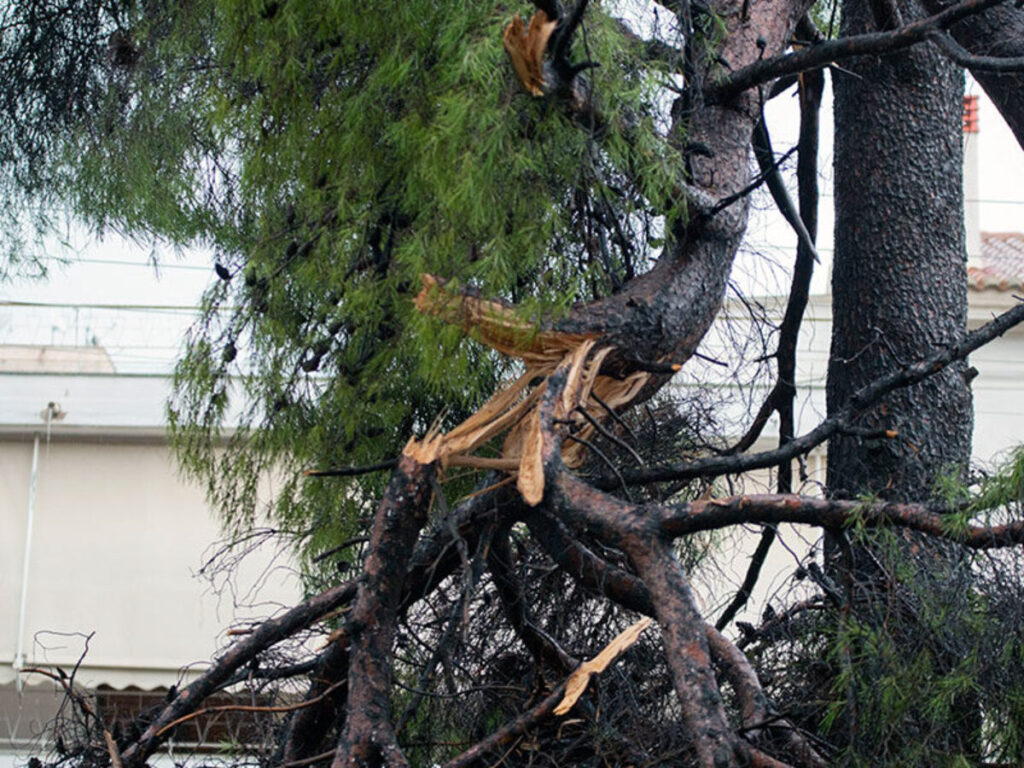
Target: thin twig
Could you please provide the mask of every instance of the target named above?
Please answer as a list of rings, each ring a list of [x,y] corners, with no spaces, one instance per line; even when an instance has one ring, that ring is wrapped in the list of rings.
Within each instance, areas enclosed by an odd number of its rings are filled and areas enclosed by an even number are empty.
[[[358,466],[338,467],[319,470],[304,470],[301,474],[305,477],[341,477],[356,476],[369,473],[393,469],[397,466],[397,459],[392,459],[374,464]]]
[[[236,712],[283,713],[303,709],[322,700],[332,692],[348,682],[346,678],[335,683],[318,696],[295,704],[278,706],[232,705],[224,705],[204,708],[185,715],[165,725],[156,732],[157,737],[183,723],[201,716],[214,713],[235,711]]]
[[[646,466],[646,462],[630,445],[607,430],[592,416],[586,410],[583,406],[577,406],[577,410],[595,429],[600,434],[607,439],[630,453],[639,465]]]
[[[624,429],[625,429],[630,436],[634,441],[639,442],[637,435],[632,429],[611,406],[600,397],[595,392],[591,391],[590,398],[596,402],[607,412],[610,417]]]

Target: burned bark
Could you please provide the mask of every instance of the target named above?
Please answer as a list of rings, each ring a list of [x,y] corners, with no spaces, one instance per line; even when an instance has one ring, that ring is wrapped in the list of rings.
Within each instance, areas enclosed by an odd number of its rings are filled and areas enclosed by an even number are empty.
[[[920,47],[896,56],[866,57],[847,61],[851,74],[836,76],[836,249],[833,270],[833,332],[827,391],[829,412],[835,412],[857,389],[910,360],[954,344],[966,329],[966,254],[963,218],[961,115],[963,80],[958,68],[929,47]],[[829,446],[828,487],[841,498],[870,492],[891,499],[908,499],[932,488],[942,473],[963,473],[971,450],[972,400],[964,374],[966,363],[958,362],[928,381],[889,396],[853,424],[876,432],[894,430],[894,438],[832,437]],[[844,4],[843,34],[861,33],[875,28],[870,8],[865,2]]]
[[[1017,5],[1005,3],[956,23],[950,29],[950,36],[972,56],[1007,60],[1016,59],[1016,71],[993,71],[980,62],[971,67],[971,60],[965,62],[974,77],[982,86],[999,110],[1020,144],[1024,148],[1024,108],[1019,97],[1024,89],[1024,10]],[[941,0],[925,0],[923,4],[929,12],[937,13],[949,5]]]

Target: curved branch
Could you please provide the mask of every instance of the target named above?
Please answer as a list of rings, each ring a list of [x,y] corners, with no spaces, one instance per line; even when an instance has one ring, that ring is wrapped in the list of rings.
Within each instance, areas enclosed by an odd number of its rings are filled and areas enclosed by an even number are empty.
[[[604,596],[626,608],[650,616],[654,616],[654,605],[644,583],[637,577],[606,561],[570,535],[560,522],[537,510],[531,510],[525,519],[531,533],[548,555],[569,575],[589,590]]]
[[[675,537],[747,523],[801,523],[823,528],[842,529],[854,526],[905,528],[957,543],[971,549],[985,549],[1002,548],[1024,544],[1024,519],[1004,524],[952,526],[949,519],[949,510],[915,503],[881,502],[872,503],[814,498],[791,495],[756,494],[693,502],[661,508],[658,526],[664,535]]]
[[[681,464],[621,471],[621,478],[626,484],[636,485],[737,473],[774,466],[806,453],[849,426],[851,421],[863,410],[893,390],[912,385],[938,372],[955,360],[962,360],[982,346],[1024,321],[1024,304],[1018,304],[985,325],[966,335],[960,342],[916,363],[909,365],[875,381],[853,394],[845,405],[809,432],[776,449],[752,454],[703,458]],[[600,477],[593,482],[594,487],[606,490],[621,486],[619,478]]]
[[[755,733],[759,731],[769,731],[780,738],[784,748],[796,758],[796,764],[808,768],[824,768],[826,762],[785,717],[778,716],[771,702],[765,694],[755,671],[746,655],[732,642],[712,627],[707,626],[706,631],[710,650],[716,663],[726,679],[730,682],[740,701],[742,721],[745,733]]]
[[[722,103],[749,89],[780,77],[823,67],[840,60],[854,56],[888,54],[924,42],[933,32],[943,30],[960,20],[998,5],[1007,0],[967,0],[925,19],[911,23],[893,31],[869,33],[825,42],[784,55],[762,60],[740,69],[705,87],[705,97],[709,103]]]
[[[338,638],[323,652],[313,673],[304,701],[310,705],[296,713],[290,720],[285,735],[282,753],[284,763],[294,763],[307,758],[319,748],[329,725],[341,718],[347,696],[347,672],[349,660],[348,644]]]
[[[692,742],[697,765],[703,768],[721,768],[736,765],[742,746],[729,725],[722,697],[712,672],[704,622],[689,583],[670,547],[669,539],[648,524],[644,509],[603,495],[570,476],[561,458],[560,437],[555,431],[555,415],[564,404],[569,368],[564,364],[550,378],[538,411],[541,457],[546,483],[545,499],[561,516],[599,532],[607,542],[621,549],[628,555],[650,595],[681,711],[684,730]],[[595,499],[602,503],[592,505],[586,502]]]
[[[304,709],[316,703],[344,684],[343,681],[330,686],[321,696],[292,704],[276,706],[242,705],[237,704],[206,707],[189,713],[165,725],[157,734],[158,737],[187,721],[209,714],[225,712],[243,712],[282,713]]]
[[[1024,56],[1006,57],[976,55],[971,53],[948,34],[936,32],[928,37],[931,42],[935,43],[942,53],[959,65],[974,71],[1012,73],[1024,72]]]

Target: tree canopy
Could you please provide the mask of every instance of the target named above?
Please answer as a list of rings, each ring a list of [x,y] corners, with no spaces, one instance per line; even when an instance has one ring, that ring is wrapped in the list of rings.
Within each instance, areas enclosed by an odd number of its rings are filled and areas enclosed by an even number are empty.
[[[398,3],[201,0],[179,3],[30,0],[5,7],[0,153],[8,201],[32,204],[12,217],[8,246],[58,203],[97,228],[212,248],[214,277],[176,375],[169,420],[185,467],[202,478],[234,531],[252,525],[266,472],[288,479],[270,515],[297,537],[309,576],[309,598],[232,643],[205,673],[154,711],[117,730],[74,689],[58,762],[136,768],[214,695],[246,683],[272,704],[250,707],[269,718],[257,758],[268,765],[679,765],[974,764],[1022,759],[1021,592],[1020,461],[974,490],[968,485],[969,395],[964,377],[966,356],[1024,319],[1022,306],[966,335],[959,160],[961,69],[975,68],[1019,135],[1022,10],[996,0],[970,0],[949,6],[848,2],[833,38],[834,9],[786,3],[674,0],[666,5]],[[764,184],[799,238],[785,317],[754,353],[776,378],[738,435],[707,425],[711,402],[673,403],[665,384],[691,359],[720,311],[753,191]],[[795,345],[816,255],[816,137],[823,73],[833,65],[845,82],[838,127],[854,160],[838,165],[850,228],[837,236],[838,310],[828,416],[808,434],[794,434]],[[782,522],[828,531],[826,546],[797,570],[794,602],[756,626],[732,626]],[[708,532],[746,524],[766,526],[746,582],[721,616],[707,616],[689,582],[705,566]],[[765,101],[795,86],[799,96],[798,201],[790,200],[762,116]],[[792,461],[831,439],[827,497],[793,496]],[[778,494],[732,494],[737,475],[769,466],[779,470]],[[781,417],[778,449],[749,452],[773,412]],[[908,104],[894,126],[859,107]]]
[[[171,13],[133,4],[55,7],[30,3],[9,13],[24,20],[18,42],[25,72],[10,72],[15,97],[7,146],[14,186],[54,200],[69,200],[75,212],[102,228],[215,248],[220,278],[204,297],[205,312],[179,368],[171,415],[187,465],[211,478],[213,496],[234,520],[249,523],[256,503],[254,479],[268,465],[284,462],[289,468],[369,463],[393,457],[408,437],[442,413],[442,424],[454,425],[490,391],[507,366],[452,327],[415,313],[410,300],[426,272],[519,304],[525,318],[562,315],[573,302],[610,294],[640,272],[686,203],[672,189],[683,173],[682,158],[671,147],[663,106],[672,66],[669,61],[632,65],[644,46],[619,20],[598,8],[589,13],[579,54],[599,63],[587,80],[590,102],[572,115],[520,89],[499,39],[510,16],[503,7],[466,3],[457,6],[269,3],[264,6],[209,2]],[[210,436],[234,405],[245,432],[222,460],[214,453]],[[325,503],[318,495],[298,507],[287,492],[281,516],[294,523]],[[70,20],[41,36],[32,12]],[[20,105],[38,93],[49,99],[27,116]]]

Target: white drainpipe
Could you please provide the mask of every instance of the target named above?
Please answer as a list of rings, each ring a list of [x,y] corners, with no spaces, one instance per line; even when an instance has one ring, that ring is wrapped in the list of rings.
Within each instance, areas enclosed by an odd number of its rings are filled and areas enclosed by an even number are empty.
[[[25,666],[25,659],[24,646],[26,626],[26,615],[28,600],[28,591],[34,522],[35,491],[38,467],[39,447],[40,440],[38,433],[34,439],[28,498],[28,504],[24,550],[22,582],[15,656],[13,667],[15,672],[16,690],[20,692],[23,686],[23,678],[20,672]]]

